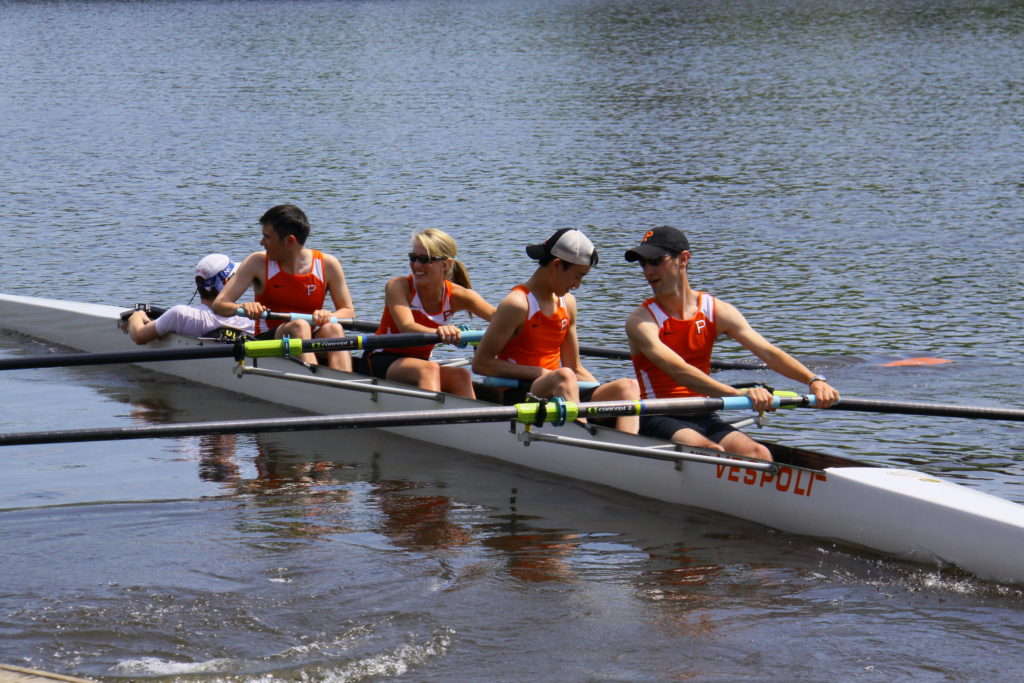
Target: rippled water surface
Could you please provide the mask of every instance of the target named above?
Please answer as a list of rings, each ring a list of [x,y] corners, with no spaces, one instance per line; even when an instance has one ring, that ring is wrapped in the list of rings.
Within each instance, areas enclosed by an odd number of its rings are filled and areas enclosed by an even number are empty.
[[[872,2],[388,1],[0,3],[1,158],[0,291],[117,304],[187,300],[193,264],[206,252],[225,251],[238,259],[258,248],[257,216],[274,203],[295,202],[312,218],[311,244],[341,258],[361,319],[379,316],[384,279],[401,272],[411,231],[438,226],[456,237],[477,289],[494,302],[531,271],[522,247],[567,224],[585,229],[601,250],[601,262],[578,293],[583,343],[622,347],[622,319],[649,290],[621,255],[651,226],[671,223],[687,231],[693,245],[692,283],[739,306],[755,327],[854,396],[1021,407],[1024,231],[1021,141],[1024,100],[1024,2]],[[0,587],[0,662],[112,680],[651,680],[1014,680],[1024,661],[1024,596],[1019,587],[1000,586],[793,537],[711,514],[666,506],[377,433],[324,433],[43,446],[3,450],[0,502],[3,578]],[[776,416],[762,437],[888,464],[908,465],[1023,503],[1024,439],[1011,423],[806,412]],[[7,372],[0,376],[0,426],[4,431],[279,416],[286,411],[137,370],[108,367]],[[48,348],[14,333],[0,333],[0,357]],[[934,366],[885,367],[881,364],[920,356],[954,361]],[[588,362],[606,380],[629,371],[615,360]],[[719,357],[744,358],[744,350],[723,342]],[[771,376],[730,370],[728,381]]]

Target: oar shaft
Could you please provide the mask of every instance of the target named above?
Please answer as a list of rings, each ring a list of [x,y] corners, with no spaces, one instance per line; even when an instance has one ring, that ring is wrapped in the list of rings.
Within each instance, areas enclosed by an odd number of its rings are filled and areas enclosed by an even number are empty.
[[[380,348],[422,346],[439,343],[438,335],[431,333],[402,333],[387,335],[358,335],[349,337],[302,340],[296,338],[285,341],[281,339],[240,342],[231,345],[214,343],[203,345],[156,349],[146,349],[118,352],[51,354],[4,359],[0,359],[0,370],[91,365],[122,363],[137,363],[197,359],[233,357],[237,359],[266,357],[295,356],[305,353],[360,350]],[[462,334],[463,341],[477,341],[483,334],[479,331],[467,331]]]
[[[0,446],[89,441],[124,440],[194,436],[208,434],[258,433],[336,429],[366,428],[475,422],[501,421],[516,418],[516,406],[504,407],[462,410],[422,411],[244,420],[198,422],[167,425],[155,425],[0,434]]]
[[[879,400],[848,398],[843,397],[829,409],[838,410],[894,414],[903,414],[1014,421],[1024,421],[1024,410],[999,408],[980,406],[962,406],[946,404],[887,401]]]
[[[121,363],[128,363],[230,357],[234,355],[234,345],[216,345],[179,347],[163,349],[142,349],[134,351],[90,353],[61,353],[0,359],[0,370],[7,370],[52,367],[63,367]]]
[[[708,412],[719,409],[741,409],[750,407],[750,400],[744,397],[724,398],[657,399],[646,401],[617,401],[558,404],[523,403],[512,406],[497,406],[324,416],[184,423],[172,425],[156,425],[46,431],[0,434],[0,446],[87,441],[122,440],[192,436],[206,434],[250,433],[386,427],[444,425],[463,423],[514,421],[530,424],[537,423],[537,412],[543,408],[545,421],[573,420],[579,417],[597,418],[649,414]],[[806,397],[776,398],[777,405],[796,405]]]

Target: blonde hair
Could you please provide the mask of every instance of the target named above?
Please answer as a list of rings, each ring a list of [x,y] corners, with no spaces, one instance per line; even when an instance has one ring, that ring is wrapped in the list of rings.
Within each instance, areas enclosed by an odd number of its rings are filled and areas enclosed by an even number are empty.
[[[458,248],[455,240],[441,229],[429,228],[412,234],[412,242],[419,242],[430,257],[443,257],[451,260],[446,278],[459,285],[469,289],[471,285],[467,269],[463,263],[457,259]]]

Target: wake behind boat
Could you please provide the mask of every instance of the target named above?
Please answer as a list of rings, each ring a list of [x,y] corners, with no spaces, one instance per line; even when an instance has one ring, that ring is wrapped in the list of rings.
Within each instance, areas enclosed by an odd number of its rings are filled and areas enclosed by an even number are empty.
[[[749,469],[744,463],[717,458],[711,462],[690,459],[706,457],[707,452],[597,426],[576,423],[510,428],[508,422],[383,427],[389,432],[555,474],[607,486],[670,503],[715,511],[792,533],[836,541],[912,561],[954,565],[985,579],[1024,583],[1024,506],[960,485],[908,469],[869,466],[844,458],[767,443],[778,466],[768,470]],[[177,360],[138,364],[163,373],[321,415],[361,414],[487,408],[494,403],[437,393],[322,367],[312,369],[286,358],[267,357],[246,365],[224,358]],[[121,307],[0,294],[0,327],[87,352],[113,352],[139,349],[120,331]],[[185,348],[218,343],[171,335],[146,348]],[[492,388],[480,387],[481,398]]]

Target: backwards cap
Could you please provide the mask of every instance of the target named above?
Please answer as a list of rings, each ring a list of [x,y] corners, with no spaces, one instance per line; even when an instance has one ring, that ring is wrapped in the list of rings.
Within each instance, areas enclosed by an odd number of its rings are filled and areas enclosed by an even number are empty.
[[[196,285],[200,288],[219,292],[223,287],[226,281],[233,273],[237,267],[227,255],[215,253],[206,256],[196,266],[195,273]]]
[[[581,265],[594,266],[598,264],[598,255],[596,249],[592,243],[580,230],[573,228],[564,228],[555,232],[542,244],[531,245],[526,247],[526,253],[531,259],[540,260],[549,254],[565,262]]]

